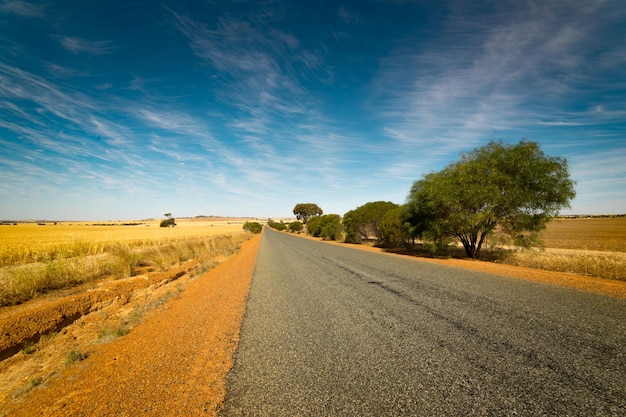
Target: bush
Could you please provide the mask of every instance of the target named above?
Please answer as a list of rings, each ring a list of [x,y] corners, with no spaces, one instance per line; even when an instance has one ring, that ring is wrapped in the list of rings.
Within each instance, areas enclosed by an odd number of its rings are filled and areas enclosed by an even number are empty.
[[[335,241],[340,239],[342,235],[342,231],[343,227],[341,223],[341,216],[337,214],[330,214],[322,216],[322,222],[321,237],[325,240],[331,240]]]
[[[296,221],[297,222],[293,222],[289,223],[289,230],[292,232],[299,232],[303,230],[303,223]]]
[[[317,216],[310,218],[307,224],[307,230],[309,235],[316,237],[321,237],[325,240],[338,240],[341,238],[342,232],[341,216],[337,214],[329,214],[327,215]]]
[[[176,226],[175,219],[170,217],[165,219],[160,222],[160,227],[174,227]]]
[[[243,225],[243,229],[252,233],[259,234],[262,230],[262,226],[260,223],[256,222],[247,222]]]
[[[318,216],[317,216],[310,218],[307,223],[307,233],[312,236],[315,237],[320,237],[322,228],[322,217]]]
[[[379,229],[380,237],[380,245],[389,248],[393,248],[401,246],[404,241],[404,235],[402,225],[402,220],[401,216],[403,208],[399,207],[398,208],[392,209],[387,212],[381,221]]]
[[[287,229],[287,225],[281,222],[268,221],[268,225],[272,228],[276,230],[283,231]]]

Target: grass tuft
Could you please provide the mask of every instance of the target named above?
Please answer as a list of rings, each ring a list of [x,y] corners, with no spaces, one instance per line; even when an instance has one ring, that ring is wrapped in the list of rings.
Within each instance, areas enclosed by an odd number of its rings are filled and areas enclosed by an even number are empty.
[[[105,329],[99,332],[97,342],[103,344],[107,344],[120,337],[124,336],[131,331],[124,325],[122,324],[117,327],[113,329]]]
[[[66,356],[64,362],[65,365],[68,366],[76,362],[82,361],[86,359],[88,356],[88,354],[80,351],[78,350],[71,350]]]

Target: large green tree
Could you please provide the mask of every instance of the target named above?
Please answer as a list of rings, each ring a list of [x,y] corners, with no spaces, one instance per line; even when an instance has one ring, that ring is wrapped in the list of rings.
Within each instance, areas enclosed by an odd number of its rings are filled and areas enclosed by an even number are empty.
[[[413,209],[412,223],[427,231],[433,239],[458,238],[470,258],[478,257],[485,239],[497,231],[512,238],[515,244],[527,247],[537,242],[539,233],[553,216],[562,208],[569,207],[569,203],[575,196],[574,183],[570,178],[567,161],[560,157],[552,157],[545,155],[536,142],[524,140],[515,145],[505,144],[500,141],[493,141],[484,146],[461,155],[461,160],[449,165],[439,172],[429,174],[414,183],[407,201],[408,207]]]
[[[312,203],[299,203],[294,206],[293,213],[296,217],[296,218],[301,221],[306,225],[309,218],[313,216],[319,216],[323,214],[323,210],[316,204]]]

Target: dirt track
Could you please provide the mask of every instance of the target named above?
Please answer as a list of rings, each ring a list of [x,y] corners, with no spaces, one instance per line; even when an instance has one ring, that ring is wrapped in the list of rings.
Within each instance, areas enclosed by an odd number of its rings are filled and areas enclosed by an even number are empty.
[[[50,416],[117,416],[216,415],[221,407],[225,392],[225,377],[232,364],[232,354],[237,345],[249,285],[261,236],[257,236],[244,244],[240,252],[230,257],[217,267],[190,284],[178,298],[167,303],[164,311],[151,317],[126,336],[95,350],[86,360],[74,364],[48,386],[34,388],[22,404],[9,411],[8,415],[23,416],[45,415]]]

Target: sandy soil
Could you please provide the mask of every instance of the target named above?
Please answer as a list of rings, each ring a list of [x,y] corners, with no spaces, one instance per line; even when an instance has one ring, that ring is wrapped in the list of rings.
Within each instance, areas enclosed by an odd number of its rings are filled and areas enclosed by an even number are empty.
[[[184,290],[165,302],[129,333],[108,344],[94,344],[94,330],[102,327],[103,313],[113,318],[128,315],[133,306],[132,302],[100,310],[97,315],[91,314],[67,327],[56,337],[65,341],[64,348],[81,342],[90,346],[87,358],[67,366],[34,385],[22,366],[22,386],[0,401],[0,415],[31,416],[36,415],[59,416],[150,416],[173,415],[217,415],[222,406],[225,393],[225,377],[232,364],[232,356],[237,345],[249,286],[260,241],[259,235],[244,244],[240,253],[231,256],[217,267],[189,283]],[[420,260],[569,287],[619,297],[626,298],[626,282],[597,279],[569,274],[548,272],[470,260],[439,259],[420,259]],[[28,355],[20,353],[0,363],[0,370],[6,380],[19,377],[10,375],[8,365],[12,361],[24,361],[32,355],[33,361],[43,367],[41,359],[37,362],[33,357],[46,351],[44,342],[40,352]],[[358,249],[381,252],[378,248],[350,245]],[[46,353],[58,363],[61,358],[57,355]],[[31,369],[31,374],[40,373],[42,369]],[[160,291],[172,291],[163,286]]]

